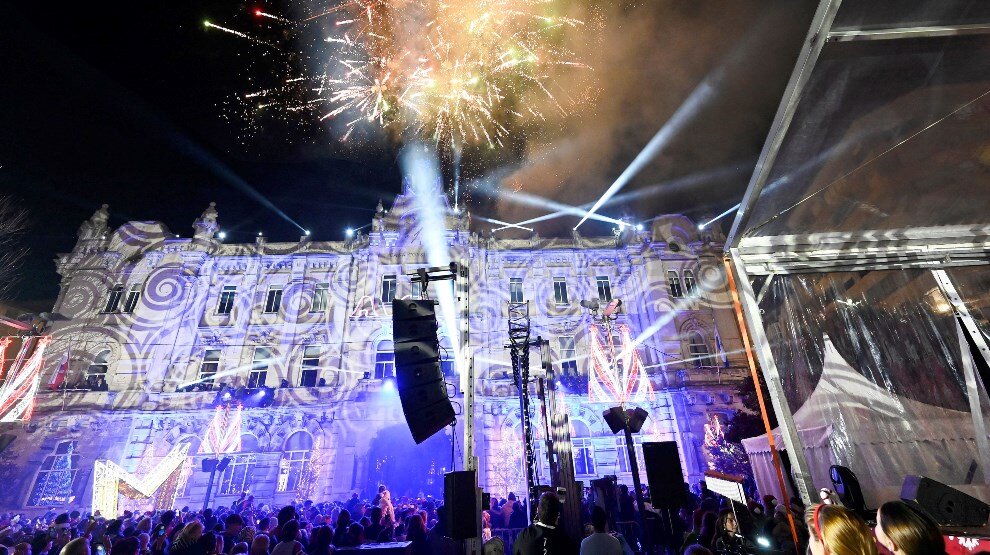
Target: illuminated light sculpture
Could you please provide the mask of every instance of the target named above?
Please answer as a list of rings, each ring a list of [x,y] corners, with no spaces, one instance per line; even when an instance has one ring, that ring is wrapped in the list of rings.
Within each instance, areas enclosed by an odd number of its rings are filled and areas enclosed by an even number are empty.
[[[707,447],[714,447],[724,440],[724,429],[722,424],[717,415],[712,414],[708,423],[704,425],[705,434],[704,438],[704,442]]]
[[[241,450],[241,438],[242,406],[239,405],[232,409],[230,405],[217,406],[212,420],[205,434],[199,450],[199,454],[208,454],[219,455],[237,452]]]
[[[174,474],[180,470],[188,455],[190,443],[182,443],[171,450],[162,461],[141,478],[125,470],[115,463],[107,460],[96,460],[94,464],[93,511],[110,518],[116,516],[120,494],[132,499],[150,498]]]
[[[603,345],[597,324],[590,327],[592,368],[588,384],[590,401],[596,403],[622,404],[655,399],[655,392],[638,354],[633,345],[628,326],[622,325],[617,327],[624,348],[617,351],[613,337],[608,336]]]
[[[0,388],[0,422],[14,422],[30,420],[34,407],[35,395],[39,387],[42,372],[44,351],[51,340],[51,336],[29,336],[24,338],[18,355],[8,373],[8,377]],[[7,337],[0,340],[0,350],[5,352],[12,339]],[[0,351],[0,364],[6,361]]]

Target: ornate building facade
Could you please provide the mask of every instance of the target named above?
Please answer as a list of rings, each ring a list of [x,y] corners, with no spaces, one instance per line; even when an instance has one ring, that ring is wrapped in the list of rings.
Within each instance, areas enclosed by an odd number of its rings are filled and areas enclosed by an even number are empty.
[[[200,462],[215,455],[206,446],[219,385],[274,388],[265,407],[248,407],[238,414],[230,465],[216,477],[215,503],[229,503],[247,490],[259,501],[275,504],[298,498],[342,498],[385,481],[401,493],[440,493],[443,471],[460,466],[461,426],[449,430],[414,448],[394,389],[390,299],[420,294],[407,275],[428,264],[408,191],[387,212],[380,204],[370,231],[339,242],[310,240],[227,244],[219,239],[218,213],[212,204],[195,222],[193,237],[178,237],[159,222],[131,222],[110,230],[106,205],[81,227],[75,248],[55,260],[62,280],[42,378],[31,421],[0,425],[14,440],[0,455],[0,510],[91,505],[96,460],[109,461],[138,476],[149,473],[177,444],[189,443],[189,455],[173,485],[178,505],[202,505],[209,477]],[[660,216],[646,229],[627,226],[609,237],[496,239],[469,232],[469,215],[446,211],[444,233],[454,259],[466,261],[470,270],[470,334],[477,376],[475,414],[457,417],[475,419],[481,486],[498,495],[524,490],[519,402],[507,351],[509,302],[528,301],[533,335],[549,339],[551,356],[570,414],[577,479],[585,481],[609,474],[632,483],[621,435],[612,435],[600,414],[613,403],[589,397],[589,380],[600,387],[595,368],[601,337],[581,299],[622,299],[616,349],[636,356],[650,390],[631,404],[645,408],[650,416],[636,441],[675,440],[679,445],[685,478],[695,482],[708,467],[703,428],[713,414],[728,415],[739,406],[738,387],[747,374],[721,260],[723,238],[717,229],[700,230],[686,216]],[[447,338],[443,370],[452,377],[455,372]],[[537,454],[546,459],[538,436]]]

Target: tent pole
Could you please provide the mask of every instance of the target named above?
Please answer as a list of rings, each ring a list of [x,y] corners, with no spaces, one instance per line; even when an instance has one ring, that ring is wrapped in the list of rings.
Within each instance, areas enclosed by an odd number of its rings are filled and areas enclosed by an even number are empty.
[[[962,369],[964,374],[970,411],[973,420],[975,440],[981,460],[980,467],[986,484],[990,484],[990,444],[980,402],[979,392],[976,380],[976,375],[972,359],[966,355],[969,348],[962,326],[964,325],[970,337],[984,359],[990,361],[990,350],[985,339],[945,269],[932,270],[932,274],[942,292],[952,306],[957,318],[956,325],[960,341]]]
[[[813,502],[811,492],[815,490],[802,440],[799,435],[790,409],[785,398],[780,375],[771,350],[754,290],[749,281],[743,262],[735,249],[730,249],[731,256],[726,262],[728,279],[735,299],[739,300],[737,314],[741,313],[752,336],[752,349],[757,355],[766,380],[773,408],[777,416],[784,444],[790,453],[799,497],[806,506]],[[770,448],[775,455],[775,464],[779,464],[776,454],[776,449]],[[772,437],[772,433],[768,432],[768,439]]]

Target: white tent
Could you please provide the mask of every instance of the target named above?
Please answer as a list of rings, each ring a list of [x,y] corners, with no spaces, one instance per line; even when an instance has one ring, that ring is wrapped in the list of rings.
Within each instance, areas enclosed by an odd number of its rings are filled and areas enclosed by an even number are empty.
[[[969,413],[927,404],[893,394],[867,379],[846,362],[826,335],[822,376],[813,392],[792,416],[803,444],[815,488],[832,487],[828,472],[830,465],[837,464],[849,467],[857,474],[868,506],[874,507],[886,500],[897,499],[905,474],[921,474],[983,498],[987,492],[974,491],[975,486],[965,486],[970,462],[979,460],[972,417]],[[751,462],[758,487],[762,493],[780,493],[766,435],[742,441]],[[778,428],[774,433],[777,446],[783,445]],[[963,357],[969,356],[969,349],[963,344]],[[976,483],[983,481],[970,477],[970,481]]]

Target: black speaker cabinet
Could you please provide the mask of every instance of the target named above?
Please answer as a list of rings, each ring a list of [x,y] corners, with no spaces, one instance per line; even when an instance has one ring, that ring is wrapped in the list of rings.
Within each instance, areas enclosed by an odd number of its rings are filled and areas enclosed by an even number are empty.
[[[448,537],[457,540],[469,539],[476,537],[481,515],[477,513],[476,498],[477,493],[475,471],[455,471],[444,474],[444,488],[445,526]]]
[[[684,480],[676,441],[667,441],[665,442],[643,442],[643,454],[650,491],[651,504],[656,508],[675,509],[682,507],[686,503]]]
[[[926,477],[910,475],[905,477],[901,492],[901,498],[905,501],[914,502],[931,516],[939,525],[946,526],[976,527],[985,525],[990,517],[990,508],[987,504],[960,491]]]

